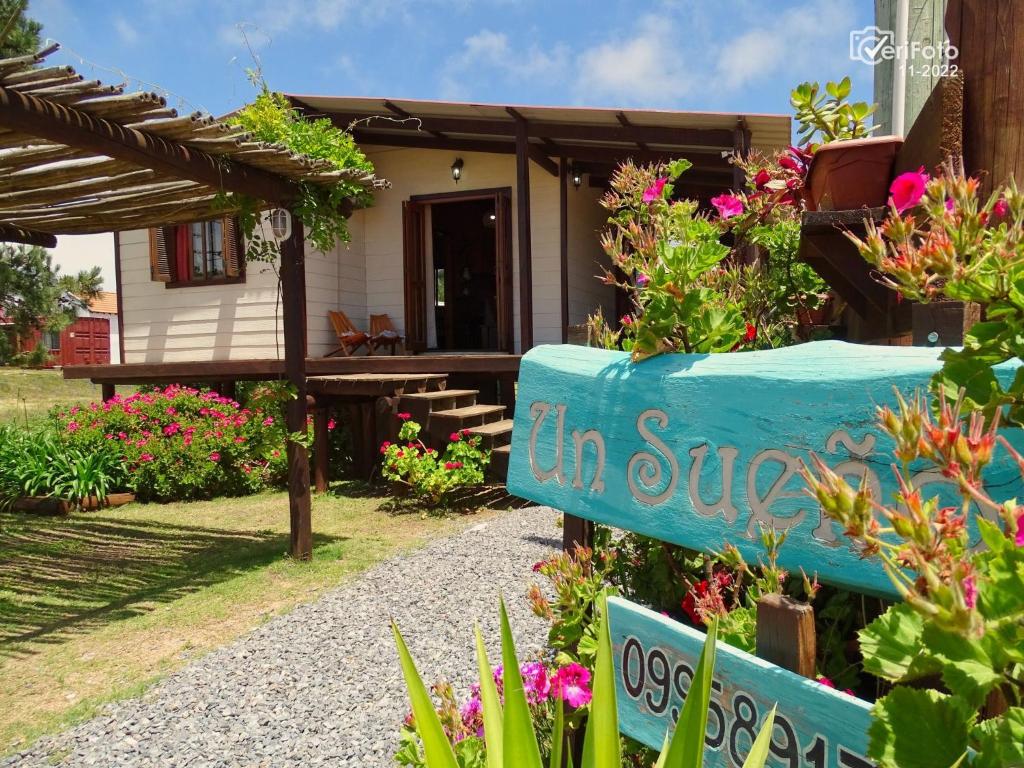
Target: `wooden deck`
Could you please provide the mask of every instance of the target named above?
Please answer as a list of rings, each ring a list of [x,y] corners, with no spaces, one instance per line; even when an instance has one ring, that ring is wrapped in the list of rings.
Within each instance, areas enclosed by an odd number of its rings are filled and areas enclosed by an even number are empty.
[[[64,379],[87,379],[99,384],[121,385],[134,384],[205,383],[285,379],[284,360],[251,359],[218,361],[89,365],[68,366],[63,369]],[[466,374],[516,378],[522,356],[503,354],[440,354],[436,355],[367,356],[341,358],[306,358],[306,372],[312,381],[315,377],[360,374]]]

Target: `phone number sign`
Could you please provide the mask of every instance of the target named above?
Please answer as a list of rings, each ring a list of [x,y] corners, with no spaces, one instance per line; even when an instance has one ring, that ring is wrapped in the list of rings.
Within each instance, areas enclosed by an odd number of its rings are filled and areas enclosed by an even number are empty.
[[[705,765],[711,767],[740,768],[768,712],[777,704],[769,765],[790,768],[873,768],[874,764],[865,758],[870,704],[817,683],[719,641],[705,742]],[[662,747],[666,733],[678,718],[705,640],[704,634],[623,599],[609,598],[608,605],[614,655],[620,731],[658,750]]]

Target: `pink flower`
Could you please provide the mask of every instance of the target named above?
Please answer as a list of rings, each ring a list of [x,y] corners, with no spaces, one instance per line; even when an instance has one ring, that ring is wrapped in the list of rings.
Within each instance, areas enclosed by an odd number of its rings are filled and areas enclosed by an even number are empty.
[[[662,177],[656,181],[643,192],[642,202],[649,204],[662,197],[663,190],[668,180],[667,177]]]
[[[1016,520],[1017,529],[1015,537],[1015,545],[1018,547],[1024,547],[1024,508],[1018,506],[1018,514]]]
[[[328,431],[332,431],[336,428],[336,423],[334,419],[330,418],[327,423],[327,427]]]
[[[219,452],[214,451],[209,454],[209,460],[212,462],[219,462],[221,457]]]
[[[1005,198],[1000,197],[994,205],[992,211],[993,215],[1001,219],[1006,217],[1009,213],[1009,206]]]
[[[649,276],[643,273],[639,273],[636,278],[636,283],[637,287],[642,288],[648,284],[650,280]]]
[[[818,683],[826,687],[830,688],[835,689],[835,685],[833,681],[829,678],[822,676],[818,676],[816,679]]]
[[[140,455],[139,460],[143,462],[150,462],[154,460],[154,456],[148,453],[144,453]]]
[[[962,580],[962,586],[964,593],[965,604],[968,609],[972,609],[976,606],[978,592],[975,580],[972,574]]]
[[[566,702],[573,708],[578,708],[590,702],[592,694],[588,686],[591,675],[589,670],[577,663],[572,663],[557,670],[553,683],[554,695]]]
[[[450,434],[449,439],[450,442],[455,442],[460,440],[461,436],[459,432],[454,432]]]
[[[905,172],[896,177],[889,188],[890,196],[889,201],[891,205],[895,207],[898,213],[902,213],[918,204],[925,193],[925,187],[929,177],[922,165],[917,172]]]
[[[109,440],[113,440],[114,439],[114,435],[110,433],[106,433],[108,434],[105,434],[105,439]]]
[[[734,195],[730,194],[723,194],[711,199],[711,203],[717,210],[721,219],[728,219],[743,213],[744,207],[742,200]]]
[[[80,426],[76,421],[72,421],[68,423],[67,428],[69,432],[74,432],[78,430]]]
[[[944,202],[945,210],[949,212],[954,212],[955,208],[955,201],[951,198],[947,197]]]
[[[269,416],[263,420],[262,424],[264,427],[268,427],[274,425],[274,421],[273,417]]]
[[[166,436],[171,436],[179,432],[180,428],[179,424],[175,422],[165,427],[163,431]]]
[[[406,421],[410,419],[411,418],[411,414],[406,412],[402,412],[397,414],[397,418],[401,420]]]
[[[625,315],[620,319],[620,323],[625,326],[632,325],[633,321],[631,315]]]
[[[533,704],[547,700],[551,687],[551,683],[544,665],[539,662],[529,662],[521,666],[520,670],[528,702]]]

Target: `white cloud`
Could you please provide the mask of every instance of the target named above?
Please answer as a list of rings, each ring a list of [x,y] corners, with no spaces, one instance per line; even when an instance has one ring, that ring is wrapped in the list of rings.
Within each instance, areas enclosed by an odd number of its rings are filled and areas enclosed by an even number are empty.
[[[812,0],[779,14],[773,14],[755,20],[752,25],[720,46],[713,76],[715,83],[723,89],[734,91],[763,80],[789,72],[797,72],[809,69],[824,69],[825,62],[847,59],[849,33],[855,22],[855,14],[849,0]]]
[[[668,16],[651,14],[643,17],[638,21],[635,33],[622,40],[613,39],[582,51],[577,58],[576,94],[579,100],[588,103],[599,103],[663,105],[679,100],[690,91],[694,76],[688,64],[689,59],[679,48],[678,41],[682,36],[678,34],[674,20]]]
[[[129,23],[127,19],[122,16],[119,16],[114,18],[114,29],[123,42],[128,45],[133,45],[138,41],[139,37],[138,31]]]
[[[512,82],[530,80],[542,81],[563,77],[569,64],[569,49],[563,43],[546,50],[533,43],[526,51],[519,51],[511,44],[507,34],[486,30],[464,39],[462,51],[448,58],[442,67],[441,80],[442,97],[452,99],[466,98],[468,93],[467,80],[475,81],[482,76],[490,79],[501,78]]]

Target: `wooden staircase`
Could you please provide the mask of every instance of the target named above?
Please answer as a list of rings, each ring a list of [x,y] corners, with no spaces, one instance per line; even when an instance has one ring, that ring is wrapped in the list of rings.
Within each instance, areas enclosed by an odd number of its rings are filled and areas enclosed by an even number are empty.
[[[505,406],[477,403],[478,389],[443,389],[434,391],[400,395],[397,411],[407,413],[424,428],[420,436],[427,444],[439,449],[446,445],[452,433],[468,430],[471,434],[480,436],[482,447],[493,451],[489,473],[495,479],[504,482],[507,471],[513,423],[512,418],[505,418]]]

